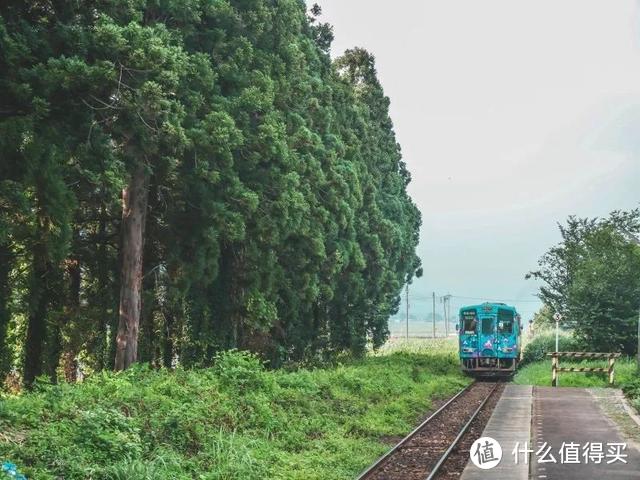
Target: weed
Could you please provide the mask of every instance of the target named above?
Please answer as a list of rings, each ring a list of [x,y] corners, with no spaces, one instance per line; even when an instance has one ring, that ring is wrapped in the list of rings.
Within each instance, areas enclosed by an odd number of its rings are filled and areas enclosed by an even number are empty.
[[[432,399],[450,396],[470,381],[459,373],[455,342],[444,340],[433,342],[397,342],[361,359],[345,357],[333,366],[292,370],[266,370],[259,358],[245,352],[232,351],[221,354],[212,368],[197,370],[154,370],[140,365],[126,372],[96,374],[81,384],[42,385],[33,393],[5,396],[0,403],[0,460],[12,461],[28,478],[81,480],[155,479],[159,478],[212,480],[259,479],[294,480],[323,480],[352,478],[387,449],[384,438],[406,434],[431,405]]]

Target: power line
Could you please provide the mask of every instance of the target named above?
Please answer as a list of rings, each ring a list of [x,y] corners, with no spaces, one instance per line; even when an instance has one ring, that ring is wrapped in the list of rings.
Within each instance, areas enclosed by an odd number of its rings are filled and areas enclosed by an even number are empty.
[[[474,300],[492,302],[503,302],[526,303],[540,303],[542,300],[523,300],[502,298],[500,299],[493,299],[485,297],[475,297],[456,295],[449,295],[453,298],[470,300]],[[428,301],[432,299],[425,296],[415,295],[411,297],[415,300]]]
[[[540,300],[530,300],[508,299],[504,299],[504,298],[500,300],[492,299],[484,297],[484,298],[473,297],[459,296],[453,295],[451,296],[455,298],[470,299],[475,300],[496,301],[505,301],[521,303],[539,303],[542,301]]]

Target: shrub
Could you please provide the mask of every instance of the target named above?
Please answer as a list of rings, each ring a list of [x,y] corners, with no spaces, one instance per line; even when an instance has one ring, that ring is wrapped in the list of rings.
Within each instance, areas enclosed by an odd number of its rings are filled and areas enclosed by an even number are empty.
[[[246,351],[233,350],[223,351],[216,356],[213,371],[218,377],[222,386],[242,390],[250,389],[255,390],[267,389],[273,386],[272,377],[266,373],[262,360],[256,354]]]
[[[547,353],[555,352],[555,333],[550,332],[546,332],[536,336],[525,346],[521,364],[523,365],[537,361],[544,360]],[[572,334],[563,332],[559,338],[559,351],[581,351],[584,347]]]
[[[624,383],[621,387],[626,396],[633,400],[640,398],[640,377],[636,376],[637,377],[631,379]]]
[[[248,480],[270,478],[281,480],[352,478],[388,448],[386,438],[406,434],[432,405],[433,400],[451,395],[469,382],[459,371],[453,347],[444,353],[429,349],[422,353],[397,351],[348,361],[328,368],[300,369],[292,372],[265,369],[259,358],[249,353],[233,351],[220,353],[213,368],[194,370],[155,370],[139,365],[125,372],[102,372],[77,385],[49,385],[21,395],[6,395],[0,403],[0,460],[11,460],[29,479],[50,480],[61,478],[68,480],[168,479],[177,480]]]

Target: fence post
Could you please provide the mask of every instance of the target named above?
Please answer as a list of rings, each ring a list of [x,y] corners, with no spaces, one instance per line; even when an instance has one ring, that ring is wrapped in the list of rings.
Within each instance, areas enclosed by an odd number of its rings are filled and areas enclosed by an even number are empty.
[[[560,372],[600,372],[608,374],[608,383],[613,386],[615,379],[615,360],[622,355],[619,353],[590,352],[554,352],[545,354],[552,357],[552,387],[558,387],[558,377]],[[606,358],[608,361],[608,367],[600,367],[596,368],[586,367],[567,367],[561,368],[559,365],[559,357],[565,358],[592,359],[596,358],[601,359]]]
[[[614,356],[610,356],[608,360],[608,370],[609,384],[612,385],[614,384],[614,372],[615,358]]]

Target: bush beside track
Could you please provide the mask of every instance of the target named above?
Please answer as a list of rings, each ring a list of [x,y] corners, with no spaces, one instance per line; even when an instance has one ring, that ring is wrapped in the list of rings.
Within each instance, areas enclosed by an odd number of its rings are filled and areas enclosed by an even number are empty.
[[[518,384],[545,386],[551,386],[551,360],[545,354],[555,351],[555,333],[548,331],[539,334],[528,342],[524,349],[521,365],[514,378],[514,382]],[[615,380],[616,386],[621,387],[632,400],[636,397],[635,404],[636,408],[640,407],[640,383],[634,358],[623,357],[615,362]],[[589,373],[560,373],[559,386],[580,387],[608,387],[608,380],[606,374],[602,373],[593,372]],[[563,332],[559,338],[559,351],[584,351],[585,347],[568,332]],[[574,360],[564,358],[560,360],[561,366],[584,367],[606,367],[606,360]]]
[[[546,331],[537,335],[526,343],[523,352],[521,364],[523,366],[530,363],[546,360],[546,354],[555,351],[555,333],[551,331]],[[584,350],[583,345],[569,333],[564,332],[559,335],[559,351],[580,351]]]
[[[387,348],[385,353],[321,368],[298,369],[294,371],[266,370],[257,358],[246,353],[234,352],[222,354],[213,368],[195,371],[155,371],[145,367],[137,367],[120,374],[108,373],[97,375],[78,385],[39,386],[35,393],[5,397],[0,404],[0,460],[11,461],[30,478],[47,479],[188,479],[351,479],[388,448],[385,438],[406,435],[430,407],[433,399],[450,396],[471,381],[460,375],[456,351],[447,343],[447,349],[413,345]]]

